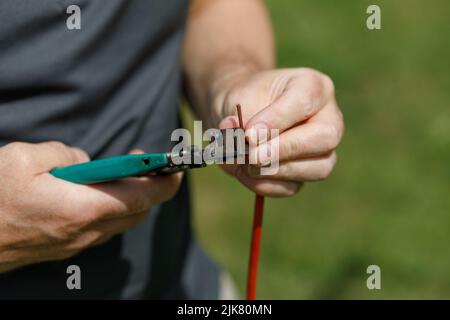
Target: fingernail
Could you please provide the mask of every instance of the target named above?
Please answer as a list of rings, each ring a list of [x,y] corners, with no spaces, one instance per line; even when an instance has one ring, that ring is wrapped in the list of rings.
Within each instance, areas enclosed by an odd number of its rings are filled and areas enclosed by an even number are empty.
[[[248,135],[249,139],[249,141],[255,145],[260,144],[261,144],[267,141],[268,135],[268,128],[266,124],[262,123],[256,123],[256,124],[252,126],[248,131],[247,129],[246,135]]]
[[[229,116],[222,120],[222,121],[219,126],[221,129],[232,128],[236,127],[238,125],[233,117],[234,116]]]

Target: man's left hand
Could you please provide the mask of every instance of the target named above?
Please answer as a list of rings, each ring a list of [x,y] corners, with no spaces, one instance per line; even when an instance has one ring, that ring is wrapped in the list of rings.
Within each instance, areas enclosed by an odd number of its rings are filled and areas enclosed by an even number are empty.
[[[325,75],[315,70],[304,68],[297,69],[283,69],[264,71],[251,74],[243,74],[231,77],[221,84],[222,88],[215,102],[216,107],[220,108],[223,119],[220,124],[220,128],[237,127],[236,105],[241,103],[246,134],[252,129],[279,129],[278,145],[279,155],[279,171],[273,175],[260,175],[260,168],[262,164],[234,166],[225,166],[225,170],[234,175],[248,188],[261,195],[276,197],[290,196],[296,193],[304,182],[322,180],[328,177],[336,164],[336,150],[344,131],[343,116],[336,102],[333,82]],[[258,148],[270,148],[270,141],[260,144]]]

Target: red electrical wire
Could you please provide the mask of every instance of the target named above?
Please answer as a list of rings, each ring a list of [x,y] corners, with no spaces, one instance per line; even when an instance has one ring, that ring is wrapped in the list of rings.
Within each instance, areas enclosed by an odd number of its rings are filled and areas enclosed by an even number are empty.
[[[253,222],[250,251],[249,260],[247,282],[247,294],[246,296],[247,300],[256,300],[257,274],[259,262],[260,244],[261,240],[262,226],[264,206],[264,196],[259,195],[255,195],[254,213]],[[239,103],[236,107],[238,115],[239,123],[239,128],[244,129],[241,107]]]
[[[257,274],[259,262],[260,244],[261,240],[262,226],[263,217],[264,201],[264,197],[256,194],[255,198],[255,202],[253,224],[251,242],[248,271],[247,286],[247,300],[255,300],[256,298]]]

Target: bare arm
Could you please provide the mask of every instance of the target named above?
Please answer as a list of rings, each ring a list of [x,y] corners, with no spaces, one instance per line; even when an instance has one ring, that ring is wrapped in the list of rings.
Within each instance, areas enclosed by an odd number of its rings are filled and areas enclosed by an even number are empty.
[[[211,125],[216,126],[223,116],[220,111],[212,109],[212,104],[219,108],[221,103],[213,103],[214,99],[220,98],[223,82],[232,81],[238,74],[248,74],[274,67],[274,43],[270,20],[263,2],[259,0],[192,0],[189,16],[188,26],[183,55],[183,63],[188,86],[188,94],[193,106],[202,119]]]

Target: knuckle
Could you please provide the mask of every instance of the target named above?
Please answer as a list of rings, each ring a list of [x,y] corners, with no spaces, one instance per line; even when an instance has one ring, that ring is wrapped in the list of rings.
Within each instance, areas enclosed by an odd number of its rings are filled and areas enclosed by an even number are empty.
[[[332,94],[334,94],[335,90],[335,86],[333,81],[330,76],[323,74],[322,75],[322,82],[328,93],[329,91]]]
[[[324,162],[322,167],[318,175],[318,179],[316,180],[324,180],[328,178],[331,174],[332,173],[336,163],[336,156],[334,152],[331,157]]]
[[[289,140],[288,141],[284,141],[284,142],[280,144],[280,148],[279,150],[281,159],[286,160],[291,159],[292,154],[293,142]]]
[[[29,166],[32,159],[30,152],[28,152],[29,148],[29,144],[21,142],[14,142],[9,144],[4,147],[4,150],[9,157],[9,158],[12,162],[13,160],[15,165],[21,167],[21,168]]]
[[[53,149],[54,152],[58,154],[71,161],[75,161],[77,159],[76,158],[73,152],[71,152],[70,148],[66,145],[63,143],[59,141],[50,141],[45,143],[49,148]]]
[[[324,148],[328,151],[330,151],[336,149],[339,144],[340,140],[340,132],[337,126],[331,124],[326,126],[323,129],[323,138],[322,140],[324,144]]]
[[[310,83],[314,85],[315,87],[320,88],[325,88],[326,92],[329,92],[334,93],[335,91],[335,86],[333,81],[330,76],[327,75],[317,70],[309,68],[302,68],[302,74],[307,77],[308,77]]]
[[[304,119],[308,119],[312,117],[314,115],[315,111],[315,100],[316,94],[315,89],[311,88],[311,90],[308,90],[307,93],[302,94],[299,98],[299,104],[303,110],[302,111]]]
[[[71,229],[70,231],[65,224],[59,224],[50,227],[45,231],[47,235],[47,237],[52,240],[51,241],[55,243],[59,243],[64,242],[69,240],[73,237],[73,233]]]
[[[308,68],[308,71],[305,71],[302,77],[297,78],[296,81],[298,90],[295,91],[295,97],[299,107],[301,108],[302,118],[301,120],[309,119],[318,111],[319,107],[322,107],[322,103],[324,91],[323,85],[322,76],[315,71],[310,71]]]
[[[4,148],[9,150],[11,152],[17,151],[19,152],[23,152],[23,150],[28,148],[30,145],[30,144],[23,142],[13,142],[4,146]]]
[[[307,77],[308,78],[308,82],[312,83],[316,85],[320,85],[323,83],[323,79],[325,75],[319,71],[311,68],[304,68],[303,71],[303,75]]]
[[[318,93],[320,93],[324,90],[321,90],[324,85],[325,81],[326,80],[324,80],[327,76],[317,71],[310,75],[310,81],[316,89]]]
[[[311,77],[316,75],[320,73],[316,70],[312,68],[307,67],[303,67],[298,69],[300,75],[303,76]]]
[[[228,94],[226,98],[226,103],[229,105],[234,105],[240,102],[246,94],[245,89],[237,88],[233,88]]]
[[[47,144],[47,145],[54,148],[62,149],[66,148],[66,145],[63,143],[59,141],[49,141],[45,143]]]
[[[301,153],[304,146],[304,142],[303,140],[299,138],[294,138],[296,139],[287,139],[281,143],[279,144],[278,148],[279,156],[279,160],[292,160],[294,159]]]

